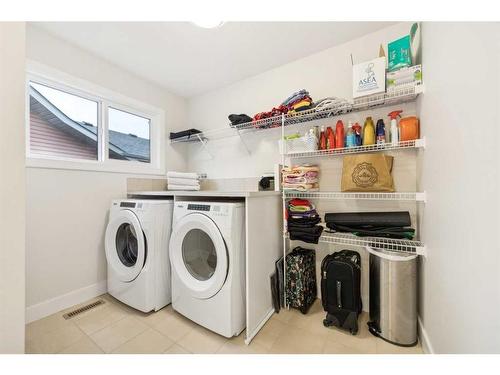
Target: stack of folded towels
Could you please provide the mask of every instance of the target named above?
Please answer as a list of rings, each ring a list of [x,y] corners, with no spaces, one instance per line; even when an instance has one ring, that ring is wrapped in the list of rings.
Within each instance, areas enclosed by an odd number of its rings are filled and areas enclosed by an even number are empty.
[[[171,172],[170,172],[167,172],[168,190],[185,190],[196,191],[200,190],[200,186],[198,176],[196,173]]]
[[[282,186],[284,191],[317,191],[319,186],[318,183],[319,169],[317,166],[305,165],[298,165],[300,166],[286,167],[282,168]]]
[[[304,242],[317,244],[323,230],[322,225],[316,225],[322,221],[320,217],[315,209],[314,205],[307,200],[294,198],[287,203],[287,229],[291,240],[299,240]]]

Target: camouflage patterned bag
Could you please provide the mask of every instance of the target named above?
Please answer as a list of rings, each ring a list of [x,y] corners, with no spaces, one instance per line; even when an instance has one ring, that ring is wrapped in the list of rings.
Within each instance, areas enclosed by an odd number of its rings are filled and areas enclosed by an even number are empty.
[[[317,297],[316,270],[315,251],[313,250],[296,247],[286,257],[286,298],[287,304],[291,307],[299,309],[303,314],[307,313],[310,307],[314,302]]]

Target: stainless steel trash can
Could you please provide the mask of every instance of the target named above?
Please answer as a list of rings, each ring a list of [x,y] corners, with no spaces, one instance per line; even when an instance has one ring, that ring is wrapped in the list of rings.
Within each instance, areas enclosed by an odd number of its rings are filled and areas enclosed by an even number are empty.
[[[370,254],[369,265],[369,277],[370,291],[369,297],[370,305],[370,321],[368,325],[371,333],[391,343],[402,346],[412,346],[417,345],[417,255],[407,254],[399,254],[391,252],[366,248]]]

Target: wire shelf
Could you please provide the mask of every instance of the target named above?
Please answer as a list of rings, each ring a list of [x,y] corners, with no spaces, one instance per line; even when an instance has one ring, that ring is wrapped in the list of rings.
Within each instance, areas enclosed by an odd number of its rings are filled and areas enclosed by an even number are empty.
[[[291,152],[285,153],[284,155],[290,158],[304,158],[317,157],[340,156],[351,154],[355,154],[373,152],[378,152],[394,150],[405,149],[420,148],[425,147],[425,137],[420,139],[407,141],[401,141],[396,144],[389,143],[369,145],[363,146],[347,147],[335,149],[309,151]]]
[[[292,198],[317,199],[336,200],[371,200],[394,201],[411,201],[426,202],[426,197],[425,192],[395,192],[391,193],[375,192],[311,192],[287,191],[283,193],[285,199]]]
[[[169,141],[173,144],[176,143],[193,142],[202,139],[205,141],[213,139],[227,137],[259,131],[282,127],[282,121],[284,126],[294,125],[333,117],[352,112],[364,111],[376,107],[394,105],[400,104],[416,100],[419,94],[423,92],[423,85],[409,85],[394,89],[386,93],[371,95],[366,97],[355,99],[354,103],[343,102],[326,109],[319,110],[313,109],[302,111],[297,113],[284,115],[284,123],[283,116],[279,115],[255,121],[248,122],[224,128],[210,130],[193,135],[179,138]]]
[[[383,250],[392,252],[426,256],[426,247],[422,242],[415,240],[409,240],[395,239],[376,237],[359,237],[349,233],[332,233],[324,232],[319,239],[319,243],[325,243],[350,246],[369,247],[379,250]],[[289,235],[285,233],[285,238],[289,239]]]

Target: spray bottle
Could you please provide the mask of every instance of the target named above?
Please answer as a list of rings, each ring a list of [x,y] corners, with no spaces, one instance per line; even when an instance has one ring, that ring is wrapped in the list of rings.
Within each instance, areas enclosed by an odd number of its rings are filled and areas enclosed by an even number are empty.
[[[396,110],[389,113],[388,115],[391,119],[390,131],[391,133],[391,142],[393,146],[397,146],[399,143],[399,134],[397,120],[398,117],[402,117],[399,115],[404,111],[400,110]]]

